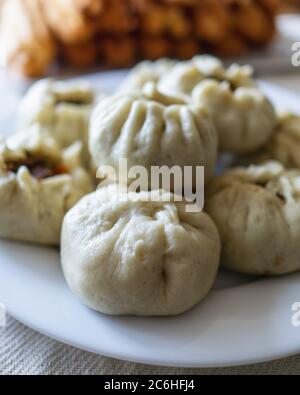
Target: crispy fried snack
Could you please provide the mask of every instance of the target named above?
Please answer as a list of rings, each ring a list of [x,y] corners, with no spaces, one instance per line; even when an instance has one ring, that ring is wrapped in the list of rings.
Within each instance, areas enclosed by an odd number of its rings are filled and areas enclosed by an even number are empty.
[[[144,34],[155,35],[161,35],[168,34],[171,36],[179,39],[184,38],[191,34],[192,30],[192,24],[190,19],[183,8],[174,4],[166,4],[169,2],[155,2],[151,0],[145,1],[133,0],[133,3],[137,12],[140,22],[140,29]]]
[[[271,40],[275,33],[275,25],[270,13],[267,13],[264,8],[260,7],[257,1],[230,0],[230,7],[237,32],[241,35],[247,40],[251,43],[256,44],[263,44]]]
[[[40,0],[42,4],[45,16],[48,24],[58,40],[66,44],[76,45],[76,44],[87,41],[92,38],[95,31],[97,18],[103,13],[103,0]]]
[[[34,1],[30,0],[10,0],[4,2],[1,15],[2,19],[0,35],[0,44],[2,55],[5,63],[15,71],[30,77],[36,77],[45,73],[50,62],[55,58],[56,46],[54,41],[45,22],[40,5],[39,0]]]
[[[124,34],[132,32],[137,29],[138,25],[138,21],[136,16],[133,11],[133,8],[129,0],[101,0],[103,5],[102,12],[97,22],[97,33],[114,34]]]
[[[239,55],[253,46],[264,45],[273,38],[275,31],[275,16],[278,6],[284,0],[50,0],[6,0],[2,25],[2,46],[6,51],[6,60],[8,64],[26,76],[42,76],[56,55],[75,67],[86,67],[98,62],[106,66],[114,67],[129,66],[141,58],[153,60],[162,57],[188,58],[203,51],[209,51],[226,56]]]
[[[137,10],[145,10],[149,5],[149,3],[153,4],[157,3],[174,5],[186,6],[188,7],[193,6],[198,3],[199,3],[199,0],[131,0],[132,3]]]
[[[162,57],[173,57],[172,48],[172,43],[167,37],[163,36],[150,36],[142,36],[140,40],[140,49],[142,58],[150,60],[154,60],[158,59]]]
[[[278,11],[283,13],[288,12],[286,13],[295,12],[299,12],[300,10],[300,0],[278,0]]]
[[[213,52],[217,53],[222,56],[227,57],[231,57],[240,55],[246,52],[247,52],[248,48],[246,41],[241,37],[235,34],[233,34],[228,36],[217,45],[213,48]]]
[[[137,58],[137,46],[135,38],[128,36],[116,36],[114,37],[106,37],[101,40],[99,40],[98,44],[99,54],[102,61],[106,66],[111,67],[127,67],[133,64]]]
[[[272,13],[270,14],[274,15],[278,12],[280,8],[280,4],[283,2],[285,2],[285,0],[257,0],[259,5],[261,5],[266,11]]]
[[[234,28],[233,20],[230,12],[228,8],[223,5],[219,0],[203,0],[195,10],[194,19],[195,30],[197,37],[211,44],[217,45],[224,41],[227,37],[231,35]]]
[[[65,46],[61,48],[61,54],[63,55],[63,59],[70,65],[76,68],[87,68],[97,63],[98,53],[97,46],[95,42],[89,42],[81,44],[74,46]]]
[[[85,42],[92,39],[94,35],[100,33],[119,34],[131,32],[137,27],[137,21],[135,16],[132,11],[130,0],[42,0],[45,12],[48,22],[58,39],[66,44],[78,44],[78,42]]]
[[[175,58],[180,59],[188,59],[192,58],[195,54],[203,52],[201,49],[201,46],[196,39],[190,38],[189,38],[182,40],[173,42],[173,48],[172,53]]]

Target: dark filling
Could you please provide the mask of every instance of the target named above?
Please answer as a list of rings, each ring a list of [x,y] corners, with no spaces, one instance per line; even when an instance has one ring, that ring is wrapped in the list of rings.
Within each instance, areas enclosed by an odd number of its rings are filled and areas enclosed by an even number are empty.
[[[284,203],[286,203],[286,199],[285,198],[281,193],[277,192],[276,195],[276,197],[282,201]]]
[[[78,105],[78,106],[85,105],[89,104],[91,102],[85,102],[81,100],[67,100],[61,99],[56,101],[56,105],[63,104]]]
[[[219,78],[215,77],[209,77],[209,79],[213,80],[220,83],[225,82],[227,82],[229,85],[231,91],[234,92],[238,87],[233,84],[233,82]]]
[[[66,166],[62,164],[54,164],[44,159],[28,156],[26,159],[21,161],[19,160],[5,161],[5,171],[10,172],[17,173],[20,167],[24,166],[27,167],[31,175],[37,179],[40,180],[52,177],[57,175],[68,174],[69,172]]]

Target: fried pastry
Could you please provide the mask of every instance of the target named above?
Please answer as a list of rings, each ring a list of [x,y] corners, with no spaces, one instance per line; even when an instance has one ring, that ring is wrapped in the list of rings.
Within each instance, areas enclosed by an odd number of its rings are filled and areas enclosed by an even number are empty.
[[[152,60],[156,60],[163,57],[167,56],[172,57],[172,43],[167,37],[163,36],[150,36],[141,36],[140,41],[140,50],[141,54],[144,59]]]
[[[279,4],[279,12],[286,13],[298,13],[300,9],[300,4],[299,0],[278,0]]]
[[[10,0],[4,2],[1,17],[1,26],[0,35],[1,55],[4,61],[10,68],[19,73],[32,77],[36,77],[45,73],[51,61],[55,58],[56,50],[56,46],[45,21],[40,5],[39,0],[34,1],[30,0]]]
[[[252,43],[257,44],[263,44],[271,40],[275,33],[275,27],[272,18],[255,2],[246,2],[236,1],[232,0],[232,9],[235,26],[238,32],[244,37]]]
[[[187,38],[187,39],[176,41],[175,40],[172,42],[173,46],[173,48],[171,52],[176,59],[189,59],[193,57],[196,54],[203,52],[201,48],[201,44],[195,39],[191,38]]]
[[[119,35],[128,34],[136,30],[138,26],[138,20],[136,16],[133,11],[130,1],[118,0],[102,0],[103,6],[102,12],[100,16],[97,21],[97,32],[114,36],[115,35]]]
[[[214,52],[226,57],[231,57],[238,56],[247,52],[248,48],[248,47],[247,43],[245,39],[235,34],[233,34],[225,37],[224,39],[214,46]]]
[[[136,39],[131,36],[116,36],[112,37],[106,37],[99,41],[99,46],[98,48],[100,56],[104,64],[110,67],[127,67],[133,64],[137,57],[137,50]]]
[[[164,57],[188,58],[200,53],[200,51],[217,53],[223,56],[236,56],[245,52],[251,47],[266,44],[273,38],[275,30],[275,16],[277,0],[131,0],[36,0],[7,0],[10,16],[3,21],[5,36],[3,41],[8,48],[7,55],[7,62],[27,76],[40,76],[55,59],[65,61],[75,67],[85,67],[98,63],[103,66],[114,67],[130,66],[140,59],[154,60]],[[15,23],[14,12],[21,21],[18,26],[23,26],[20,30],[13,28]],[[14,7],[23,10],[21,18],[19,11],[15,12]]]
[[[185,13],[184,9],[176,6],[168,6],[162,3],[149,2],[139,9],[138,15],[140,19],[140,29],[143,34],[152,36],[156,36],[169,34],[170,36],[178,39],[187,37],[192,32],[192,25],[190,19]]]
[[[96,21],[98,16],[103,13],[102,0],[39,0],[42,4],[45,17],[49,26],[59,41],[65,44],[77,45],[77,44],[88,41],[92,38],[96,28]]]
[[[226,37],[231,35],[234,28],[232,17],[227,7],[226,7],[218,0],[200,1],[199,7],[195,8],[194,19],[195,31],[198,38],[207,42],[213,45],[217,45],[224,41],[226,41]]]
[[[98,51],[97,46],[95,42],[88,42],[77,45],[70,46],[66,46],[62,47],[61,52],[63,60],[67,62],[69,66],[70,65],[75,68],[86,68],[96,64],[98,59]]]
[[[282,1],[283,0],[257,0],[258,4],[269,13],[272,15],[276,15],[280,8]],[[286,2],[285,0],[283,1]]]

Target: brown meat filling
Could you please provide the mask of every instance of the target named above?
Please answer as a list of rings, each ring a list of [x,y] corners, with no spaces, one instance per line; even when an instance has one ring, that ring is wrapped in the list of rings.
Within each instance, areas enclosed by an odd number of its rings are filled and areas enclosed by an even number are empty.
[[[61,164],[57,164],[51,163],[45,159],[29,156],[25,160],[19,161],[21,160],[13,160],[5,162],[5,171],[10,172],[17,173],[20,167],[24,166],[28,168],[32,176],[39,180],[49,178],[55,176],[69,173],[69,171],[65,165]]]

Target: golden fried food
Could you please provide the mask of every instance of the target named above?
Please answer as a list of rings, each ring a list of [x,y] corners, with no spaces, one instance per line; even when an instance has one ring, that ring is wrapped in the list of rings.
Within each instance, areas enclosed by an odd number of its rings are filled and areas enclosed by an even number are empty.
[[[275,27],[273,22],[269,15],[255,2],[232,1],[231,7],[234,16],[235,26],[238,32],[244,37],[252,43],[258,44],[262,44],[269,41],[273,38],[275,31]]]
[[[155,60],[159,58],[168,56],[171,57],[172,55],[172,44],[170,40],[166,37],[162,36],[142,36],[140,42],[140,49],[142,57],[149,60]]]
[[[72,44],[76,45],[80,42],[85,42],[93,37],[95,29],[95,24],[96,16],[102,13],[103,9],[101,0],[75,0],[40,0],[42,4],[45,16],[48,24],[58,40],[66,44]]]
[[[204,0],[130,0],[135,10],[142,11],[144,11],[148,9],[149,5],[158,4],[168,5],[173,6],[177,6],[184,7],[188,9],[193,8],[198,5],[200,4],[198,3]]]
[[[277,9],[278,7],[278,12],[283,13],[299,12],[300,10],[300,0],[277,0],[278,4],[279,2]]]
[[[97,29],[98,33],[116,34],[120,34],[132,32],[136,29],[138,25],[138,21],[133,11],[130,1],[118,0],[102,0],[103,6],[102,13],[97,22]]]
[[[163,3],[157,3],[150,1],[142,3],[134,2],[138,5],[137,9],[137,13],[140,20],[140,29],[144,34],[157,35],[170,34],[170,36],[177,38],[183,38],[188,36],[192,30],[192,24],[190,19],[182,7],[167,5]]]
[[[272,14],[276,14],[278,11],[282,2],[285,2],[285,0],[257,0],[258,4],[262,6],[267,12],[271,12]]]
[[[27,76],[41,76],[54,59],[65,60],[74,67],[86,67],[98,62],[109,67],[129,66],[141,58],[153,60],[162,57],[188,58],[203,51],[210,52],[225,56],[234,56],[242,54],[254,46],[264,45],[271,41],[275,32],[275,15],[279,4],[283,0],[50,0],[8,0],[4,10],[3,27],[3,47],[7,52],[6,60],[8,64]]]
[[[172,52],[175,58],[180,59],[189,59],[193,57],[196,54],[203,52],[202,50],[201,52],[201,46],[196,39],[190,38],[186,38],[188,39],[178,41],[174,41],[173,46],[173,50]]]
[[[246,52],[248,48],[245,40],[235,34],[232,34],[232,35],[225,37],[224,40],[214,47],[214,51],[222,56],[227,57],[231,57],[240,55]]]
[[[100,57],[105,65],[112,67],[125,67],[133,64],[137,57],[137,47],[135,39],[132,37],[121,36],[117,37],[107,37],[99,41],[98,45]]]
[[[95,64],[97,60],[98,53],[96,44],[93,42],[86,42],[88,43],[81,44],[74,46],[66,46],[62,48],[63,59],[71,66],[77,68],[86,68]]]
[[[141,25],[140,29],[146,34],[153,35],[158,35],[164,32],[165,28],[165,14],[164,9],[161,5],[149,4],[148,8],[143,12],[140,14],[141,20]]]
[[[190,21],[188,17],[183,10],[178,7],[167,7],[166,10],[166,16],[167,24],[166,29],[169,34],[173,37],[180,38],[184,38],[191,34],[192,30],[192,27]]]
[[[201,2],[199,7],[195,10],[194,19],[195,27],[195,31],[198,37],[207,42],[211,44],[218,44],[223,41],[227,36],[231,35],[233,28],[233,21],[230,14],[229,9],[225,7],[221,4],[219,0],[206,0]]]
[[[39,76],[46,72],[49,64],[55,57],[55,43],[44,20],[39,0],[34,1],[30,0],[9,0],[4,3],[1,16],[2,17],[0,43],[2,55],[6,63],[15,71],[28,76],[33,77]]]

